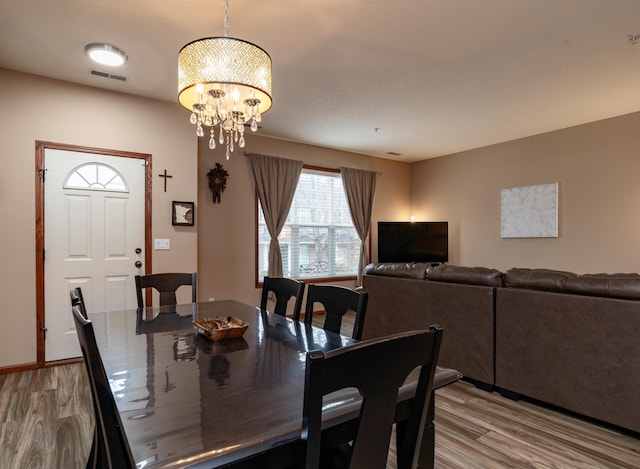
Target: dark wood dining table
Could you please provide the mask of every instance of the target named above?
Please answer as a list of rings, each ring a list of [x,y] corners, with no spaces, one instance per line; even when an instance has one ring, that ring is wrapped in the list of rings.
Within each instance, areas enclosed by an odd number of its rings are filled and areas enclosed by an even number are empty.
[[[300,437],[306,351],[313,349],[329,350],[354,343],[352,339],[235,301],[229,300],[164,307],[90,314],[98,346],[129,444],[138,468],[286,467],[296,463],[303,453]],[[357,392],[348,391],[325,396],[323,418],[329,433],[356,418],[359,399]],[[250,325],[241,338],[214,342],[197,333],[192,324],[193,318],[236,317]],[[433,397],[423,440],[420,467],[434,467]],[[415,378],[410,377],[399,392],[396,420],[407,419],[409,405],[415,386]],[[441,387],[459,379],[461,375],[455,370],[437,369],[433,388]]]

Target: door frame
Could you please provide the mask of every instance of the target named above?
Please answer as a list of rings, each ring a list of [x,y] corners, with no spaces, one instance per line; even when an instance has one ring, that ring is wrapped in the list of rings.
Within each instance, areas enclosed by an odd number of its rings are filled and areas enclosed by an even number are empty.
[[[36,309],[37,368],[46,367],[45,354],[45,278],[44,271],[45,251],[45,226],[44,222],[45,206],[45,199],[44,180],[46,173],[44,166],[45,153],[46,149],[54,149],[108,156],[135,158],[143,160],[145,164],[145,194],[144,198],[145,210],[144,235],[145,257],[145,264],[144,268],[145,274],[152,272],[152,252],[151,248],[152,242],[152,183],[151,154],[140,153],[57,143],[37,140],[35,157],[36,161],[35,167],[36,207]],[[55,364],[66,362],[63,360]]]

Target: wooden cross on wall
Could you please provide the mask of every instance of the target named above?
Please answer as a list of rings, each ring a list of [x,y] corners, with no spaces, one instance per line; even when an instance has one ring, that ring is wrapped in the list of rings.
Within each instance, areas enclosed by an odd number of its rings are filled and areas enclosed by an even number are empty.
[[[167,178],[172,178],[173,176],[167,174],[167,170],[165,169],[163,174],[159,174],[159,177],[164,178],[164,192],[168,191],[167,190]]]

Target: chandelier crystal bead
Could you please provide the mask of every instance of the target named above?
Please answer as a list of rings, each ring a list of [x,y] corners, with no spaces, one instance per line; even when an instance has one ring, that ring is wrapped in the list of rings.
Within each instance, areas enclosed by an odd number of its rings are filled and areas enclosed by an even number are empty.
[[[262,115],[270,109],[272,104],[272,65],[270,56],[260,47],[244,40],[228,37],[228,0],[225,0],[225,36],[204,38],[189,43],[180,50],[178,61],[179,101],[182,106],[191,111],[190,122],[196,126],[196,135],[200,137],[204,136],[204,126],[211,127],[209,144],[209,148],[215,148],[215,140],[214,127],[219,127],[219,144],[226,142],[226,158],[234,149],[234,141],[241,148],[245,147],[244,126],[248,124],[253,132],[257,131]]]

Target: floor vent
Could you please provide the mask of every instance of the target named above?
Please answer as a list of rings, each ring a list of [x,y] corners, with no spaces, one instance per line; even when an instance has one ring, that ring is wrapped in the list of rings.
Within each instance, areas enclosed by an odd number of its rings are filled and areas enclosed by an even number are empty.
[[[127,79],[126,77],[108,73],[96,70],[91,70],[91,74],[97,76],[108,78],[121,81],[126,81]]]

